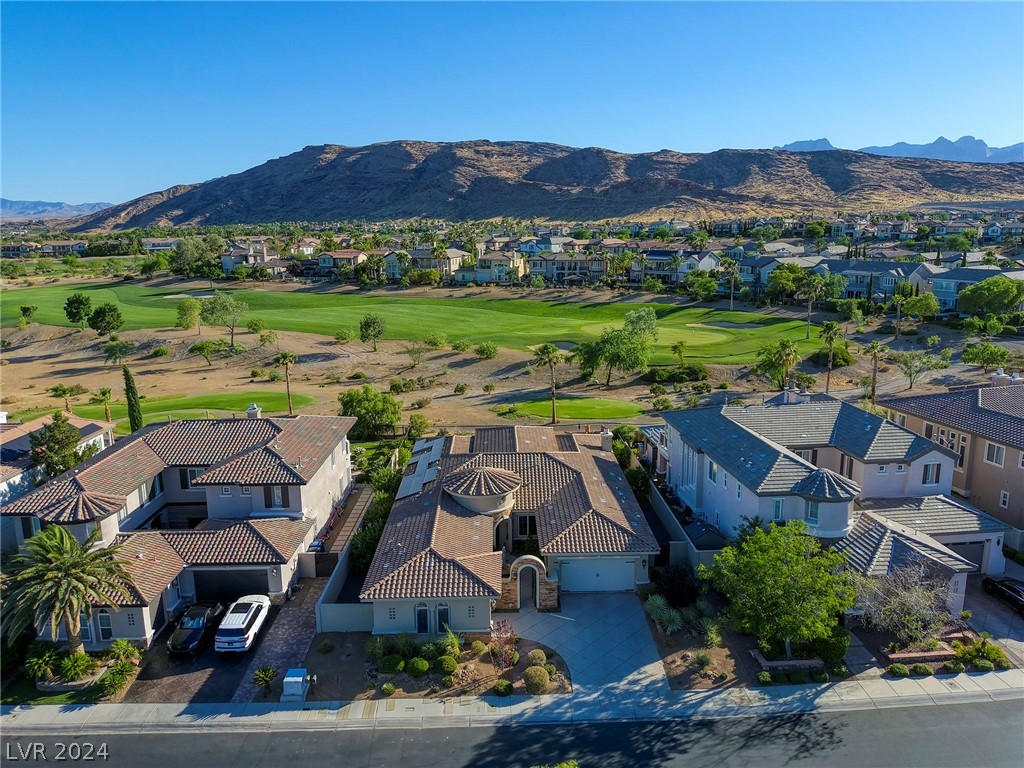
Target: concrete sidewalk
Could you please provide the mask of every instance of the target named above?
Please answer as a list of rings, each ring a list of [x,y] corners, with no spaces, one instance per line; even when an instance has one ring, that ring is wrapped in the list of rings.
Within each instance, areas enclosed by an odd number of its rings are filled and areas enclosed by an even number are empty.
[[[278,730],[497,725],[735,717],[934,705],[1003,700],[1024,702],[1024,670],[1017,669],[987,673],[948,675],[911,679],[848,681],[827,684],[693,692],[606,690],[555,696],[459,697],[444,699],[387,699],[353,702],[309,702],[302,704],[110,704],[0,708],[0,729],[19,734],[65,732],[83,734],[191,729],[200,731],[241,730]]]

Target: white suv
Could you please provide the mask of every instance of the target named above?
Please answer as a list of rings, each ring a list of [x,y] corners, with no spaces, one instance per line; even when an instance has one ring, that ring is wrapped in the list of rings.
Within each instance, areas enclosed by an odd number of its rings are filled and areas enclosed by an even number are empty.
[[[270,598],[264,595],[249,595],[240,598],[229,607],[217,630],[214,646],[216,651],[227,652],[244,652],[251,648],[260,629],[266,620],[270,606]]]

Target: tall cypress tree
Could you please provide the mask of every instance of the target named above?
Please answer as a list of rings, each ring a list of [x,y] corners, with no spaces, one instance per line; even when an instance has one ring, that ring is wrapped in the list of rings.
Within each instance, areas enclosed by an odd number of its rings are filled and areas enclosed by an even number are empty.
[[[142,428],[143,424],[143,419],[140,400],[136,385],[133,377],[127,365],[122,366],[125,385],[125,390],[130,428],[133,433]]]

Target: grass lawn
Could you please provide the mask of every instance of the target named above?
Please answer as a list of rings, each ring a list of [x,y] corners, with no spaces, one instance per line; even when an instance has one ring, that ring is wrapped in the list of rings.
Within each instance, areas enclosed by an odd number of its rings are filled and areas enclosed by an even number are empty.
[[[67,705],[96,703],[103,695],[103,691],[99,684],[94,685],[80,691],[60,693],[46,693],[38,690],[32,680],[26,675],[22,674],[10,682],[4,682],[0,699],[0,704],[9,705]]]
[[[620,419],[631,418],[643,413],[643,408],[629,402],[591,397],[558,396],[556,405],[558,418],[563,419]],[[550,419],[551,411],[550,399],[518,401],[515,405],[518,412]]]
[[[287,397],[285,392],[267,391],[244,391],[242,392],[201,395],[151,397],[142,399],[141,404],[145,424],[161,421],[196,418],[241,416],[252,402],[260,403],[264,415],[287,414]],[[118,425],[114,431],[118,434],[128,434],[130,430],[127,418],[127,405],[123,400],[110,403],[111,416]],[[101,420],[105,417],[102,405],[72,405],[74,413],[80,417]],[[15,418],[25,420],[60,409],[60,402],[56,400],[53,408],[35,409],[15,414]],[[309,395],[292,393],[293,408],[297,409],[315,404],[317,399]]]
[[[491,341],[503,346],[522,350],[546,342],[577,342],[596,339],[606,327],[620,324],[626,312],[644,305],[611,301],[588,303],[497,297],[436,298],[417,296],[413,293],[383,296],[275,291],[231,288],[235,296],[248,303],[251,310],[275,329],[329,335],[344,327],[357,329],[360,318],[369,311],[383,315],[387,323],[386,339],[421,339],[434,332],[461,335],[474,342]],[[669,350],[676,340],[687,341],[687,361],[744,364],[753,362],[758,346],[784,337],[799,341],[802,354],[809,354],[821,346],[817,338],[804,342],[804,322],[746,312],[651,303],[659,317],[659,336],[653,363],[666,364],[675,361]],[[177,290],[158,290],[128,283],[112,283],[104,285],[57,285],[18,289],[0,308],[3,327],[16,325],[21,304],[39,306],[35,319],[40,323],[68,326],[62,307],[68,295],[79,291],[91,297],[93,306],[108,302],[118,304],[125,320],[124,330],[172,327],[176,321]],[[465,329],[465,333],[453,333],[453,329]]]

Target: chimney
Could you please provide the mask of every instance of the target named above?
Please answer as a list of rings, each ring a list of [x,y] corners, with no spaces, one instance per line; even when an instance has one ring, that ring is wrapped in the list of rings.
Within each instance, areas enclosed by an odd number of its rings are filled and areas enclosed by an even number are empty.
[[[1014,372],[1009,382],[1010,385],[1019,385],[1024,384],[1024,377],[1021,377],[1020,372]],[[5,416],[1,411],[0,413],[0,417]]]
[[[247,418],[252,419],[257,419],[261,418],[261,408],[257,404],[253,403],[245,411]]]
[[[613,436],[611,430],[606,429],[600,433],[601,441],[601,447],[603,451],[612,452],[613,448]]]

